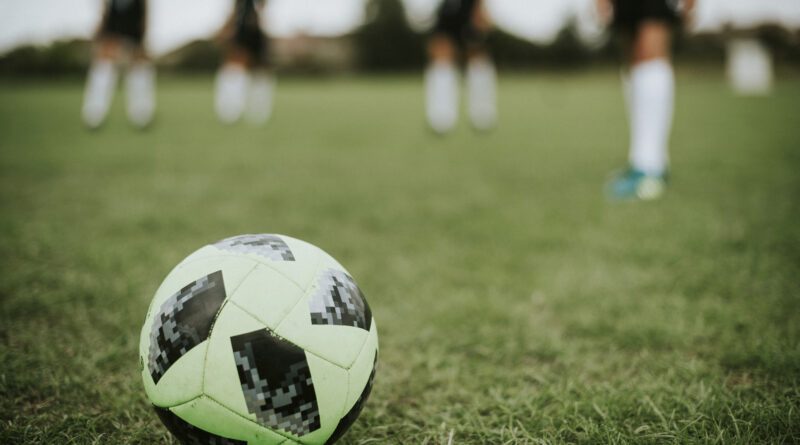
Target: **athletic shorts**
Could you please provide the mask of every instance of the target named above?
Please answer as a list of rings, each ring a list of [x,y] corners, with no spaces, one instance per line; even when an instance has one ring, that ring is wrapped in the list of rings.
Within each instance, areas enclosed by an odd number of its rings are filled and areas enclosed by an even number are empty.
[[[476,7],[478,6],[478,0],[444,0],[439,9],[437,15],[436,23],[433,32],[435,34],[444,34],[453,40],[459,47],[464,48],[483,45],[486,35],[477,29],[474,25],[473,19]]]
[[[672,25],[677,23],[680,17],[678,9],[679,0],[613,0],[614,6],[614,27],[619,30],[629,32],[635,31],[641,22],[648,20],[662,21]]]
[[[105,14],[100,31],[101,36],[106,36],[126,39],[137,45],[141,45],[144,37],[145,15],[145,0],[108,0]]]
[[[253,29],[251,28],[242,28],[236,30],[234,36],[234,41],[235,45],[248,53],[256,65],[265,65],[268,59],[268,44],[266,37],[260,28]]]
[[[266,65],[268,60],[268,42],[267,37],[260,26],[260,17],[257,11],[257,3],[253,0],[237,0],[237,9],[235,12],[233,42],[235,46],[247,52],[252,59],[254,64],[259,65]]]

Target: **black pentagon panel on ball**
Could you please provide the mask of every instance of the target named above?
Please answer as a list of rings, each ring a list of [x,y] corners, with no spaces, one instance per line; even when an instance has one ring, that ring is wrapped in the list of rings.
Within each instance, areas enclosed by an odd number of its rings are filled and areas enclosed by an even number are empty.
[[[371,311],[362,292],[351,276],[342,271],[334,269],[327,269],[321,273],[318,279],[318,288],[309,301],[309,307],[312,324],[321,325],[336,325],[357,327],[369,331],[372,319]]]
[[[267,329],[263,329],[232,337],[230,340],[244,398],[249,412],[255,415],[259,423],[270,428],[279,429],[297,436],[302,436],[321,428],[319,409],[313,383],[305,352],[299,347],[277,336]]]
[[[190,424],[179,417],[168,409],[154,406],[155,411],[163,423],[172,434],[179,440],[182,445],[247,445],[247,442],[228,438],[213,434]]]
[[[278,236],[274,235],[242,235],[222,240],[214,244],[215,247],[226,251],[245,254],[249,253],[257,255],[273,261],[295,261],[294,254],[284,240]]]
[[[377,350],[373,362],[373,368],[368,381],[361,394],[353,406],[346,415],[341,418],[336,428],[330,438],[326,441],[326,445],[333,444],[343,436],[359,416],[364,407],[372,389],[377,369]]]
[[[226,294],[222,272],[217,271],[187,285],[164,302],[155,316],[151,331],[148,359],[148,369],[153,380],[156,384],[174,363],[193,348],[208,338],[215,318],[226,298]]]

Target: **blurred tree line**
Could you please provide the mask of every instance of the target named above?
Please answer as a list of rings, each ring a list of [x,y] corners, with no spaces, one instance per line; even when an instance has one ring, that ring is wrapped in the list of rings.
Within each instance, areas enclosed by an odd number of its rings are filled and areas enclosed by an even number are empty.
[[[322,39],[303,36],[293,39],[277,39],[273,42],[276,66],[283,71],[309,73],[418,71],[426,61],[425,46],[426,34],[413,31],[407,20],[401,0],[370,0],[367,5],[367,21],[351,34],[342,37]],[[597,48],[589,48],[579,40],[574,23],[569,23],[551,44],[535,44],[496,29],[488,37],[488,44],[499,67],[506,70],[534,68],[538,70],[583,68],[594,65],[615,64],[619,62],[619,53],[613,38]],[[73,40],[42,47],[26,46],[0,56],[0,75],[39,75],[43,76],[82,75],[90,59],[92,45],[87,41]],[[209,41],[195,41],[157,60],[162,69],[186,72],[208,72],[217,69],[221,53],[216,43]],[[680,37],[676,42],[678,60],[718,64],[724,62],[725,38],[719,35]],[[800,65],[800,34],[791,34],[777,27],[764,26],[749,33],[760,37],[772,50],[777,64]]]
[[[24,46],[16,49],[0,57],[0,75],[39,76],[52,76],[84,74],[90,60],[90,43],[82,40],[58,41],[47,47],[31,46]]]

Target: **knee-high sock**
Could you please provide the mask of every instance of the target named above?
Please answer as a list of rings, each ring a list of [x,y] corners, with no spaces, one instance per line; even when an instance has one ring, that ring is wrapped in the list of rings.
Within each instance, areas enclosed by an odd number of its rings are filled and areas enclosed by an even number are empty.
[[[664,173],[669,166],[668,145],[672,122],[674,103],[674,74],[669,60],[659,59],[636,64],[630,71],[630,105],[629,109],[631,137],[629,159],[633,167],[646,173],[656,175]]]
[[[433,62],[426,71],[425,79],[426,95],[426,109],[428,122],[432,129],[441,133],[447,132],[455,126],[458,114],[458,75],[454,64],[447,62]]]
[[[250,122],[258,125],[265,124],[269,119],[272,113],[273,95],[275,82],[273,77],[268,71],[260,71],[253,74],[250,87],[250,94],[247,112],[247,117]]]
[[[215,89],[215,106],[218,117],[224,123],[230,124],[238,121],[241,117],[246,104],[249,75],[244,67],[234,64],[224,64],[217,73]]]
[[[145,127],[151,122],[155,109],[155,70],[150,62],[137,62],[130,69],[127,75],[126,81],[127,107],[128,117],[133,124],[139,127]]]
[[[82,116],[86,125],[91,128],[95,128],[101,125],[107,116],[112,101],[117,79],[117,73],[116,68],[113,62],[109,60],[99,60],[92,63],[88,75],[84,95],[84,99],[82,111]]]
[[[496,92],[497,77],[495,68],[491,60],[487,58],[481,57],[472,59],[468,62],[467,71],[467,81],[469,97],[469,112],[471,121],[474,127],[480,130],[486,130],[491,128],[495,125],[497,117]]]

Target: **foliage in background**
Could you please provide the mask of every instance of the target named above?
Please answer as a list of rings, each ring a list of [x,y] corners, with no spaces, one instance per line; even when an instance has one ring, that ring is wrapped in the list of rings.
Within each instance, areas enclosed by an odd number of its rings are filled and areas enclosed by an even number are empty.
[[[85,73],[91,56],[91,44],[84,40],[71,40],[57,42],[47,46],[24,46],[0,56],[0,75],[33,76],[46,76],[75,75]]]
[[[370,0],[367,6],[367,22],[349,35],[336,38],[314,38],[303,36],[273,41],[273,52],[277,68],[282,71],[309,74],[325,74],[361,72],[417,71],[426,61],[425,43],[427,34],[413,31],[407,21],[401,0]],[[616,65],[620,60],[618,42],[611,38],[598,48],[589,49],[576,36],[575,23],[569,22],[551,44],[538,44],[529,42],[497,29],[489,35],[488,44],[500,69],[555,69],[584,68],[594,65]],[[74,40],[56,43],[48,47],[26,46],[0,56],[0,75],[34,76],[53,76],[83,74],[90,57],[90,45],[87,41]],[[185,72],[213,72],[218,67],[221,53],[218,43],[198,39],[162,57],[157,61],[163,69]],[[725,59],[725,36],[741,34],[727,31],[722,35],[683,35],[675,40],[678,61],[723,64]],[[763,26],[748,32],[747,35],[757,36],[772,49],[776,64],[800,66],[800,34],[792,34],[775,26]]]

